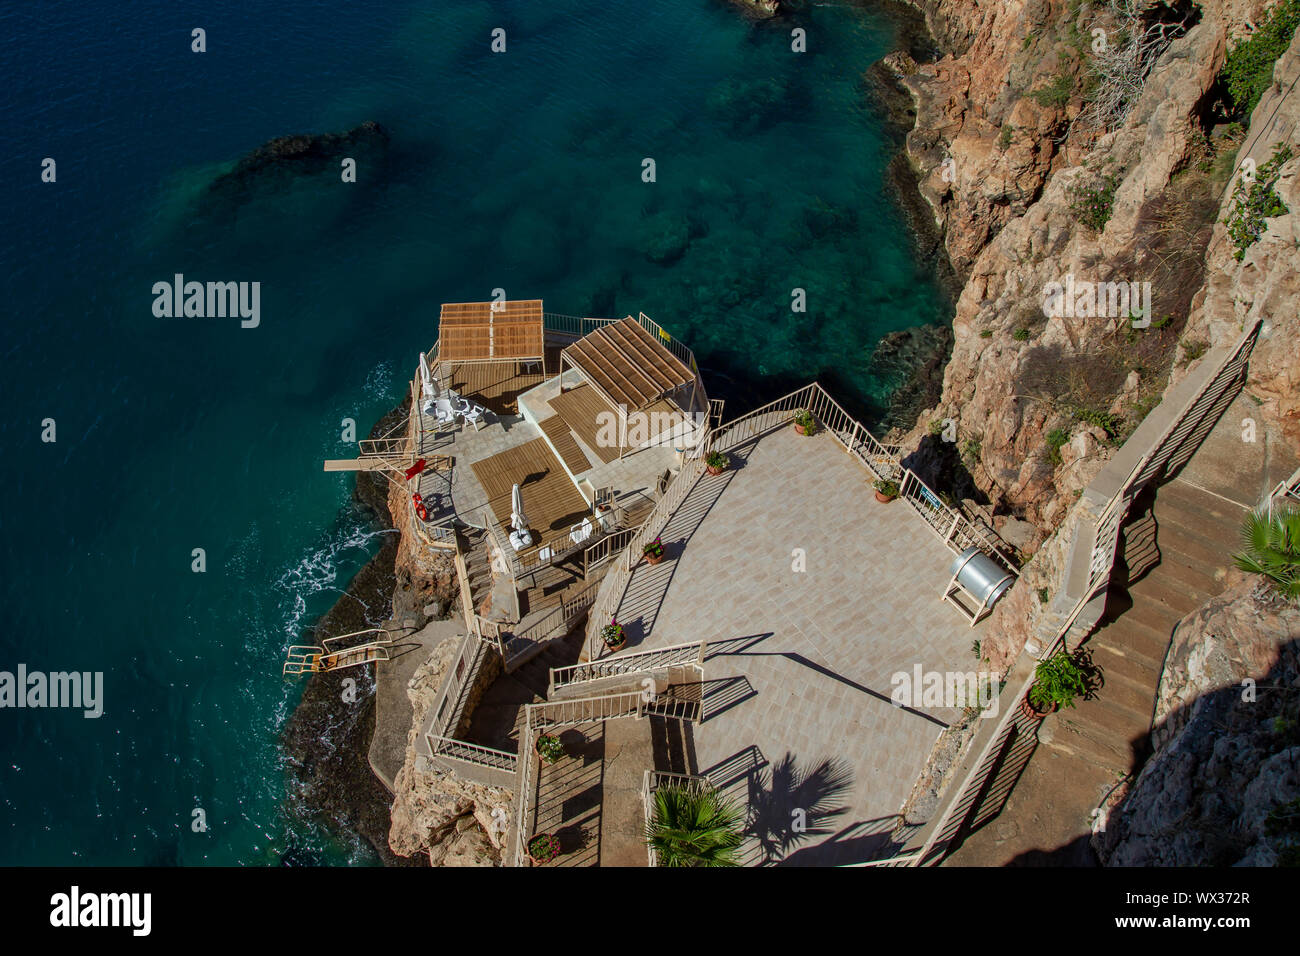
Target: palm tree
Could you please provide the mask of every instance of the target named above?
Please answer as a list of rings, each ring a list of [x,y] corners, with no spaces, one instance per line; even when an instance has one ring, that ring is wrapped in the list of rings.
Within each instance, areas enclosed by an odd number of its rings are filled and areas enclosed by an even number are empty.
[[[736,848],[741,844],[743,819],[741,811],[711,788],[692,783],[664,786],[655,791],[651,818],[646,827],[646,842],[656,853],[659,867],[716,867],[737,865]]]
[[[1246,550],[1233,556],[1236,566],[1243,570],[1261,575],[1267,578],[1275,592],[1289,601],[1300,603],[1300,511],[1293,508],[1266,508],[1253,511],[1243,524],[1241,532]]]

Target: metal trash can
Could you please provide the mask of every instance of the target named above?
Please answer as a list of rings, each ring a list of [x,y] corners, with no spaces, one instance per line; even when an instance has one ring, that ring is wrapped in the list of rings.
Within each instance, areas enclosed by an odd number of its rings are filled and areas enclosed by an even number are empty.
[[[994,603],[1014,582],[1013,576],[993,559],[978,548],[972,546],[964,550],[955,557],[950,567],[950,573],[957,584],[979,601],[982,608],[991,608]]]

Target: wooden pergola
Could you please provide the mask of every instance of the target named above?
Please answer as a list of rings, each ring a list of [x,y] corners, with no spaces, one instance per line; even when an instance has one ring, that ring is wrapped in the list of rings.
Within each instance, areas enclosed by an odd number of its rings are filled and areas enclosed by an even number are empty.
[[[620,434],[626,432],[627,413],[644,411],[653,407],[663,407],[669,395],[687,385],[691,385],[691,397],[685,408],[694,408],[697,377],[689,368],[633,317],[629,316],[599,328],[562,350],[560,357],[560,394],[564,394],[564,373],[567,366],[577,369],[586,381],[621,418]]]
[[[501,362],[521,363],[538,362],[545,368],[544,325],[542,299],[492,302],[450,303],[442,305],[439,329],[438,358],[440,362],[462,364]]]

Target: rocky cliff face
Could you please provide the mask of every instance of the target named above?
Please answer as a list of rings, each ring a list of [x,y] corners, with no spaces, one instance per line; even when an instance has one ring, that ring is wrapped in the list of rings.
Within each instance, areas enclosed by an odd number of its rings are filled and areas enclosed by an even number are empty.
[[[455,640],[448,639],[435,648],[429,660],[416,671],[407,688],[414,710],[414,722],[409,736],[405,762],[396,779],[388,846],[401,857],[426,852],[432,865],[459,866],[496,866],[501,864],[501,850],[512,814],[513,796],[508,791],[463,780],[449,772],[419,770],[415,739],[458,648]]]
[[[1126,436],[1207,348],[1236,341],[1248,316],[1269,319],[1252,362],[1250,392],[1262,401],[1259,425],[1300,444],[1296,387],[1300,361],[1293,346],[1300,329],[1295,211],[1268,219],[1263,237],[1238,261],[1227,237],[1234,161],[1248,152],[1262,166],[1278,141],[1295,141],[1297,102],[1281,97],[1278,82],[1259,104],[1249,131],[1230,126],[1219,113],[1219,76],[1228,44],[1248,18],[1258,19],[1263,3],[1209,0],[1196,7],[1135,4],[1149,18],[1162,19],[1169,37],[1120,123],[1106,124],[1091,114],[1109,84],[1099,79],[1098,37],[1118,44],[1123,21],[1121,4],[1042,0],[986,5],[932,2],[920,4],[938,38],[954,51],[933,64],[894,63],[917,103],[917,123],[907,149],[963,283],[953,322],[954,344],[938,406],[922,413],[914,427],[891,436],[911,452],[907,463],[931,484],[977,506],[1032,560],[1016,593],[997,608],[985,651],[995,665],[1008,665],[1025,643],[1041,610],[1035,592],[1059,588],[1073,503]],[[1276,190],[1289,210],[1295,210],[1296,159],[1285,164]],[[1086,283],[1139,283],[1128,303],[1103,288],[1101,297],[1082,295]],[[1283,90],[1300,67],[1293,46],[1274,73]]]
[[[1160,686],[1153,739],[1156,751],[1093,842],[1104,864],[1121,866],[1268,865],[1300,863],[1300,646],[1300,608],[1280,602],[1253,581],[1242,581],[1182,621],[1177,629]]]

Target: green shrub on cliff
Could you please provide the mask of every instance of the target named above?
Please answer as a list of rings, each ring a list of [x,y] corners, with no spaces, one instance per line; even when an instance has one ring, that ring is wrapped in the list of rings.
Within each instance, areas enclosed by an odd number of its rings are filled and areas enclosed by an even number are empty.
[[[1059,466],[1062,462],[1060,450],[1070,439],[1069,431],[1062,428],[1056,428],[1049,432],[1046,438],[1049,462],[1054,466]]]
[[[1077,221],[1096,232],[1101,232],[1111,217],[1115,193],[1121,181],[1119,174],[1108,173],[1098,177],[1094,184],[1089,186],[1076,185],[1070,188],[1071,204],[1069,208]]]
[[[1240,262],[1244,257],[1245,251],[1259,239],[1266,227],[1265,219],[1286,214],[1289,210],[1274,190],[1281,166],[1293,156],[1290,147],[1284,144],[1277,144],[1271,158],[1256,170],[1255,175],[1249,180],[1243,175],[1234,187],[1232,211],[1224,222],[1228,229],[1229,238],[1235,247],[1234,258]]]
[[[1074,90],[1074,79],[1069,73],[1060,73],[1049,83],[1045,86],[1028,94],[1037,104],[1045,108],[1063,108],[1067,105]]]
[[[1300,0],[1281,0],[1271,10],[1263,24],[1247,39],[1241,41],[1226,54],[1225,66],[1221,76],[1236,114],[1247,116],[1253,111],[1263,93],[1272,81],[1274,64],[1290,44],[1300,20]]]

